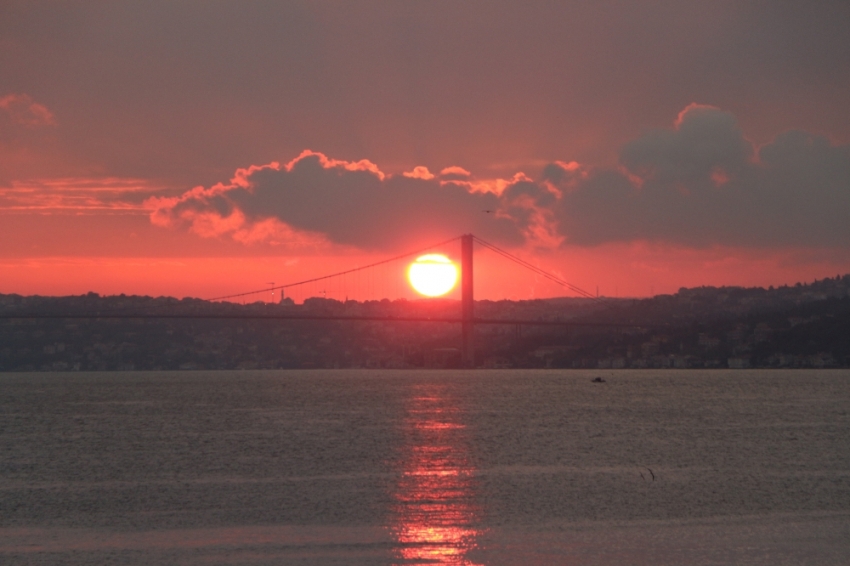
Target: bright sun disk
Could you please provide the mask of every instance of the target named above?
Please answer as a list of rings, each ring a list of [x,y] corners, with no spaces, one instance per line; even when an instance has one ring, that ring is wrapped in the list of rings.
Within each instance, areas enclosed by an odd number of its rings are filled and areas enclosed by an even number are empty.
[[[408,268],[408,278],[413,288],[420,294],[431,297],[441,296],[447,293],[455,286],[458,276],[458,269],[454,263],[445,256],[440,254],[429,254],[418,257]]]

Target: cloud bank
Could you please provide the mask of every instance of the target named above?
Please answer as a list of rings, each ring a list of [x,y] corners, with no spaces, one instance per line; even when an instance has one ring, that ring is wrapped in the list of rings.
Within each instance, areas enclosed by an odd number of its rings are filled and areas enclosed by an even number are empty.
[[[388,176],[370,161],[349,162],[331,159],[320,153],[306,151],[285,166],[276,163],[239,170],[229,183],[216,185],[209,188],[197,187],[179,197],[150,199],[149,204],[154,210],[151,217],[155,224],[167,226],[186,226],[202,236],[230,236],[246,242],[266,241],[286,245],[293,236],[315,242],[324,237],[330,242],[367,249],[391,249],[411,245],[424,245],[469,232],[518,244],[524,239],[512,219],[495,215],[500,205],[498,186],[477,181],[467,172],[455,167],[436,175],[421,166],[406,174]]]
[[[792,130],[758,149],[745,138],[733,115],[711,107],[691,105],[680,114],[672,130],[650,132],[622,148],[619,170],[566,170],[557,165],[550,166],[544,174],[564,195],[557,206],[560,230],[574,243],[583,244],[636,240],[661,241],[693,246],[722,245],[753,246],[804,246],[847,247],[850,238],[850,147],[832,145],[826,138]]]
[[[529,245],[551,248],[567,245],[589,246],[615,242],[648,241],[695,247],[722,245],[750,247],[777,247],[788,246],[846,248],[850,242],[850,146],[836,146],[824,137],[793,130],[758,148],[747,139],[733,115],[714,107],[692,104],[682,111],[669,129],[648,132],[622,147],[618,167],[595,167],[573,162],[555,162],[544,167],[536,180],[520,173],[509,179],[479,179],[461,167],[450,167],[434,174],[422,165],[404,174],[389,175],[367,160],[356,162],[336,160],[308,150],[284,166],[276,163],[240,169],[229,183],[195,188],[178,197],[149,199],[152,221],[160,226],[185,227],[205,237],[230,237],[245,243],[264,242],[281,244],[328,242],[368,249],[386,250],[427,243],[469,232],[506,245]]]

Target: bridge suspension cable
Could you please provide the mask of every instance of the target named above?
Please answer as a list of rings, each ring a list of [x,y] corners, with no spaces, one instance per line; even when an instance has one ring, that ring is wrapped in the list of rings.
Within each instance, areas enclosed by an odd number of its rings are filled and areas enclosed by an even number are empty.
[[[346,275],[356,272],[372,268],[403,259],[411,256],[418,255],[431,250],[459,240],[462,236],[458,236],[414,251],[409,252],[367,265],[323,276],[297,282],[290,283],[251,291],[205,299],[211,301],[216,301],[247,296],[262,293],[267,293],[276,290],[289,288],[312,283]]]
[[[335,278],[343,278],[347,275],[370,269],[423,253],[459,240],[463,237],[459,236],[416,250],[408,252],[366,265],[322,276],[280,285],[274,285],[260,289],[210,298],[209,301],[218,301],[271,292],[310,284]],[[475,242],[487,249],[571,291],[582,297],[601,303],[608,301],[571,283],[491,243],[476,236],[472,236]],[[373,283],[369,279],[369,284]]]
[[[586,298],[591,299],[597,302],[605,302],[603,299],[568,282],[494,245],[480,238],[473,236],[474,240],[479,244],[488,249],[536,273]]]

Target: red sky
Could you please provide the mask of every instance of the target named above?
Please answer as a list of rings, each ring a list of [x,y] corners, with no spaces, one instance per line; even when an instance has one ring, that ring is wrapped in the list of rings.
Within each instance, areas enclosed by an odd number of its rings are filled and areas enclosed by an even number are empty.
[[[782,285],[850,272],[850,43],[850,7],[844,2],[791,3],[733,2],[379,2],[343,3],[323,2],[42,3],[0,2],[0,293],[40,294],[117,293],[211,297],[295,281],[367,263],[471,231],[591,292],[638,297],[698,285]],[[477,257],[476,292],[482,298],[529,298],[563,293],[481,250]],[[399,296],[410,292],[388,282],[386,288],[351,293]],[[401,264],[383,275],[390,282],[404,271]]]

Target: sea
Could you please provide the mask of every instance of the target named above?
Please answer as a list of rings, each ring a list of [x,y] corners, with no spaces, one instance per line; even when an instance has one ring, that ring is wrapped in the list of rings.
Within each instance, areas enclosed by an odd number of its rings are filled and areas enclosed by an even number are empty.
[[[77,564],[184,565],[720,565],[850,564],[850,370],[666,370],[311,370],[57,373],[0,374],[0,563],[7,565]]]

